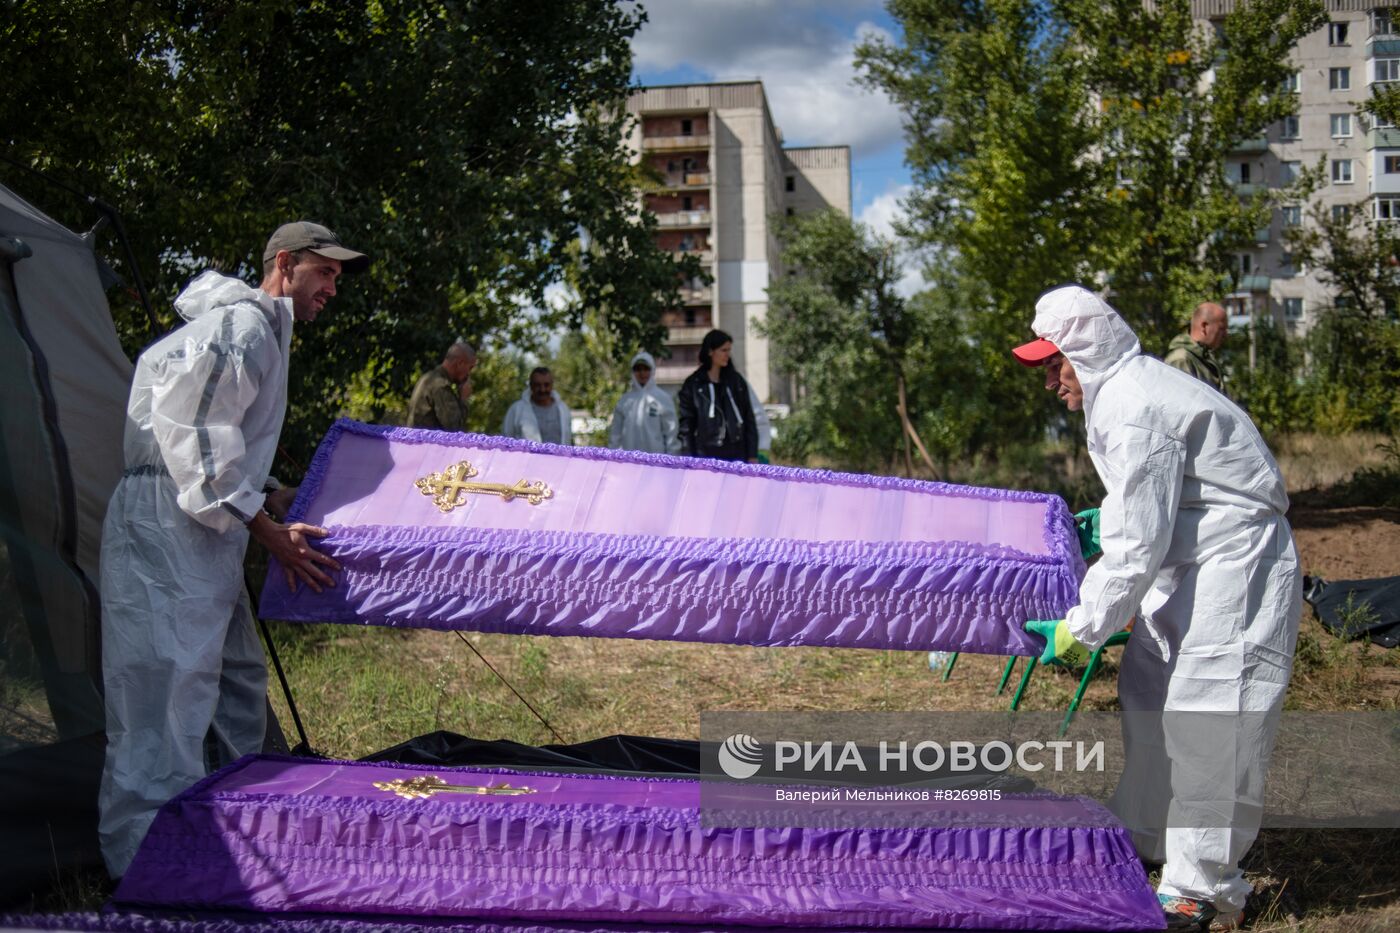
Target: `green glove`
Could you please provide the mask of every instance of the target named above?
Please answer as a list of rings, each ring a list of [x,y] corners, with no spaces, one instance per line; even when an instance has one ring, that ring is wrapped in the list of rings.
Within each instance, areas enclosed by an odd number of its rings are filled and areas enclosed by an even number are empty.
[[[1027,632],[1040,636],[1046,640],[1046,646],[1039,658],[1040,664],[1056,664],[1064,666],[1080,666],[1086,663],[1090,655],[1089,650],[1070,634],[1065,620],[1033,620],[1025,623],[1024,628]]]
[[[1088,560],[1102,553],[1100,533],[1100,509],[1094,508],[1075,513],[1075,522],[1081,548],[1082,558]]]

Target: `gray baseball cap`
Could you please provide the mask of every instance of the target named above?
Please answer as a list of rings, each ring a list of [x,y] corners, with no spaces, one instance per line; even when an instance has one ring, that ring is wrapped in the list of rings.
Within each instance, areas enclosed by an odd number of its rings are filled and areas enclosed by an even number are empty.
[[[279,251],[286,250],[290,252],[309,250],[319,255],[341,261],[343,274],[351,274],[360,272],[367,268],[370,262],[368,255],[345,248],[337,236],[325,226],[307,221],[298,221],[281,225],[269,239],[264,252],[263,263],[271,261]]]

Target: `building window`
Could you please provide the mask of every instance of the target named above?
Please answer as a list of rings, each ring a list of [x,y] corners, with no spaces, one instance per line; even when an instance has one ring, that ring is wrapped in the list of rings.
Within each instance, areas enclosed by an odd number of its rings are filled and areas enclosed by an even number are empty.
[[[682,196],[682,210],[687,211],[691,211],[693,208],[693,198],[690,196]]]
[[[1350,89],[1350,67],[1329,68],[1329,89],[1334,91]]]
[[[1296,262],[1293,252],[1284,252],[1281,257],[1280,264],[1280,277],[1287,278],[1295,277],[1301,273],[1301,269]]]
[[[786,216],[794,216],[794,209],[791,207],[786,207]]]
[[[1400,173],[1400,155],[1388,155],[1383,157],[1383,173],[1390,174]]]
[[[791,175],[787,175],[785,178],[785,192],[795,192],[795,176]]]
[[[1394,82],[1400,80],[1400,58],[1379,58],[1374,61],[1374,80],[1378,83]]]
[[[1283,90],[1288,93],[1300,94],[1300,84],[1301,72],[1295,72],[1285,77],[1283,85]]]
[[[685,136],[689,136],[693,135],[693,121],[690,119],[682,119],[680,122],[681,126],[680,135]]]
[[[1284,315],[1286,319],[1295,321],[1299,320],[1303,317],[1304,309],[1304,302],[1302,298],[1283,298]]]
[[[1236,165],[1234,173],[1235,180],[1240,184],[1251,184],[1251,166],[1249,162],[1241,162]]]
[[[1380,220],[1395,221],[1400,220],[1400,198],[1377,198],[1375,202],[1375,219]]]
[[[1397,126],[1392,119],[1375,114],[1368,114],[1373,129],[1380,130],[1393,129]]]
[[[1350,25],[1346,22],[1329,22],[1328,27],[1328,43],[1332,46],[1348,45],[1348,27]]]
[[[1330,217],[1333,222],[1346,222],[1350,217],[1351,210],[1349,205],[1333,205],[1330,210]]]
[[[1241,278],[1251,274],[1253,267],[1253,258],[1251,254],[1246,253],[1236,254],[1235,261],[1235,272],[1237,277]]]
[[[1352,159],[1335,159],[1331,161],[1331,179],[1333,183],[1342,184],[1349,184],[1353,182]]]
[[[1371,10],[1371,31],[1373,36],[1389,36],[1393,34],[1391,10],[1387,8],[1379,8]]]
[[[1348,113],[1330,114],[1330,120],[1331,134],[1332,138],[1349,138],[1352,134],[1352,125],[1351,114]]]
[[[1302,163],[1298,160],[1290,160],[1281,162],[1284,184],[1290,183],[1297,180],[1300,176]]]
[[[1282,224],[1286,227],[1293,227],[1300,226],[1302,221],[1301,205],[1285,205],[1281,208]]]
[[[1292,115],[1283,117],[1281,128],[1281,138],[1288,140],[1295,140],[1300,138],[1300,121],[1298,115]]]

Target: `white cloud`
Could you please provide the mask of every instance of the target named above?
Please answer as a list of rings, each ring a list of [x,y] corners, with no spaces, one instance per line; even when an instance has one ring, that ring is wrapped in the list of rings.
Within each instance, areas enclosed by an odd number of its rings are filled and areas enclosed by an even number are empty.
[[[856,86],[853,56],[856,43],[869,34],[888,36],[887,32],[861,16],[877,14],[879,3],[806,0],[709,0],[654,0],[644,5],[649,18],[633,41],[634,67],[643,75],[689,66],[713,80],[761,79],[775,120],[789,145],[850,145],[856,157],[886,149],[901,139],[900,114],[885,95]]]
[[[869,227],[878,235],[889,238],[894,237],[894,224],[908,216],[901,201],[908,196],[912,189],[907,183],[889,189],[877,196],[857,214],[856,219]]]
[[[905,218],[907,213],[902,202],[912,190],[912,185],[902,184],[891,187],[877,196],[857,214],[856,219],[881,237],[897,240],[894,228],[896,222]],[[902,275],[895,290],[906,299],[927,287],[920,269],[922,264],[917,254],[905,249],[901,254]]]

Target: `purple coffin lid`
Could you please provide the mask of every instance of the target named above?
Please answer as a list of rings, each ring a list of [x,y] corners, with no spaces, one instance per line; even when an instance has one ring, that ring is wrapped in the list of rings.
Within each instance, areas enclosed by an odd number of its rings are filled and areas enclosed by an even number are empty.
[[[1126,831],[1094,801],[1043,794],[1003,794],[1002,800],[946,805],[947,825],[707,828],[701,824],[699,780],[531,772],[497,768],[445,768],[248,756],[193,787],[164,806],[114,897],[117,904],[149,907],[601,923],[700,924],[749,927],[1142,930],[1161,928],[1161,914]],[[373,787],[373,782],[428,775],[456,784],[529,786],[535,793],[517,797],[442,795],[409,801]]]
[[[864,475],[543,444],[500,437],[375,426],[342,419],[327,433],[300,489],[291,517],[330,528],[330,536],[316,543],[345,567],[332,590],[290,592],[278,567],[271,568],[260,600],[262,616],[291,621],[354,623],[528,634],[637,638],[745,644],[936,650],[1028,655],[1040,648],[1021,628],[1026,619],[1059,618],[1075,601],[1083,565],[1068,508],[1056,496]],[[478,482],[545,482],[553,496],[536,503],[492,495],[464,495],[462,505],[444,513],[414,483],[463,459],[471,463]]]

